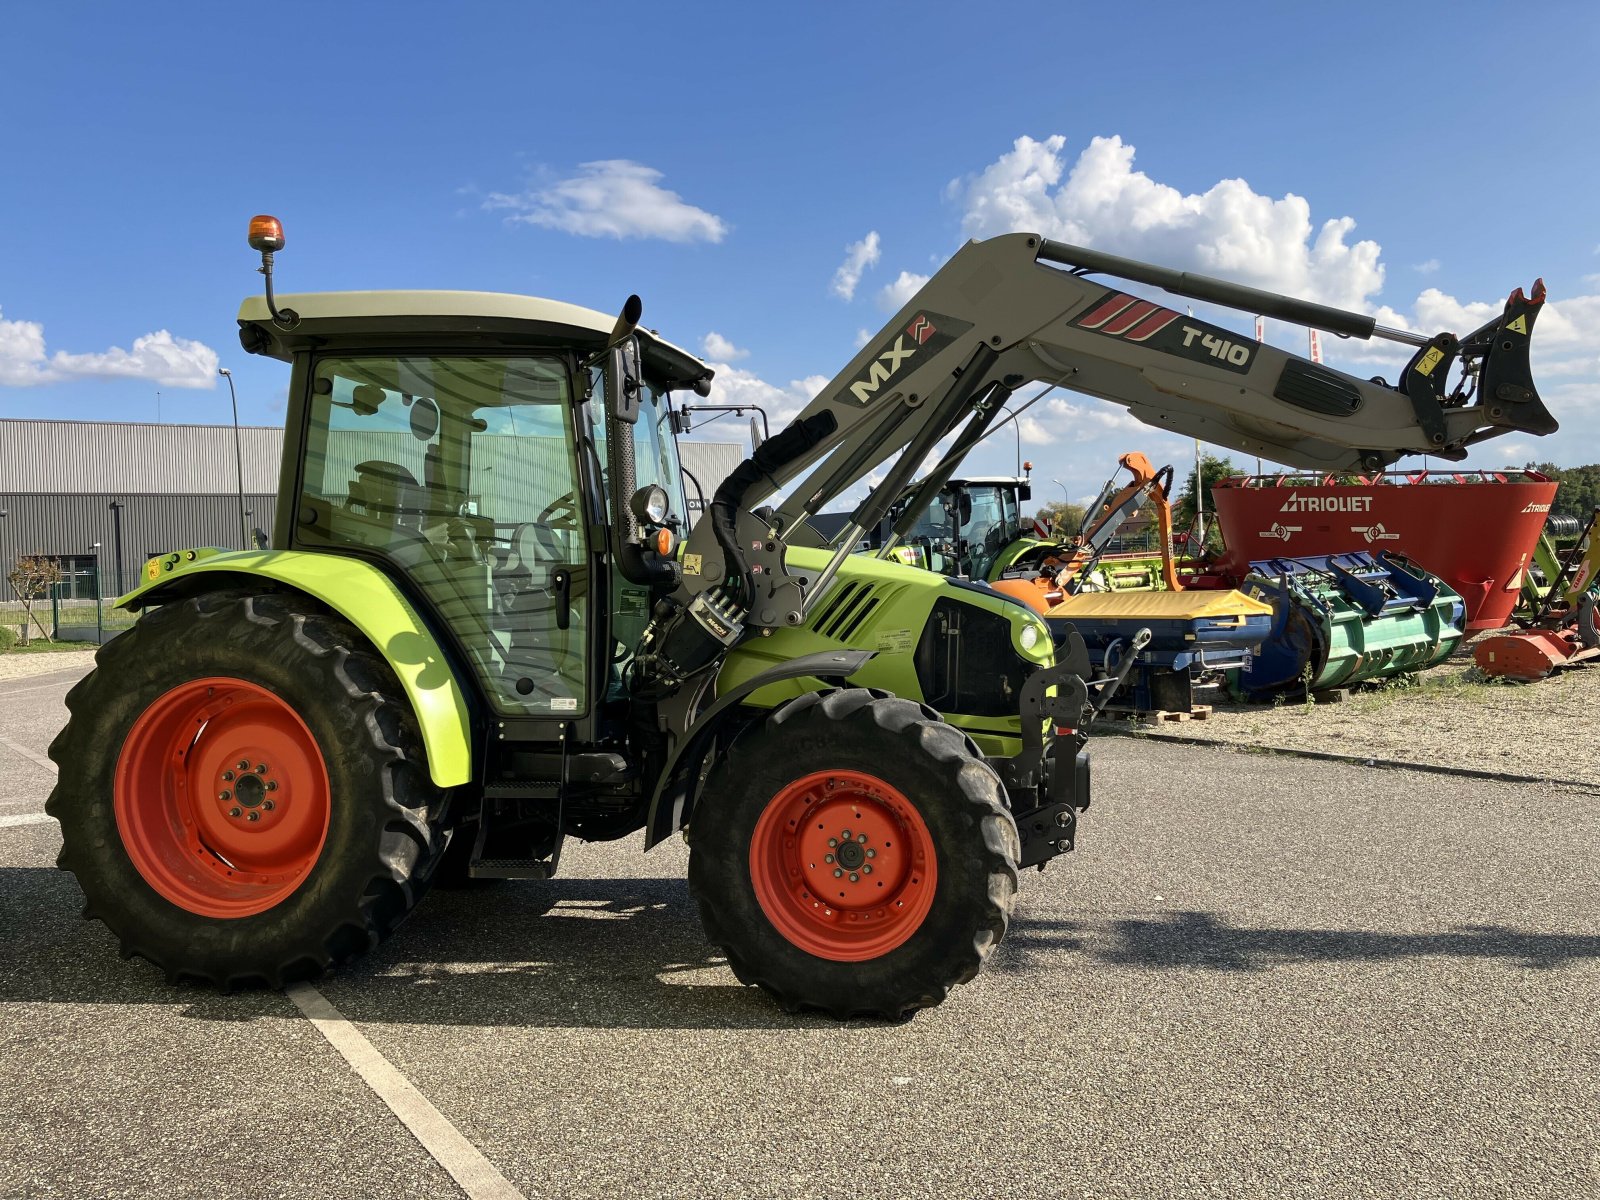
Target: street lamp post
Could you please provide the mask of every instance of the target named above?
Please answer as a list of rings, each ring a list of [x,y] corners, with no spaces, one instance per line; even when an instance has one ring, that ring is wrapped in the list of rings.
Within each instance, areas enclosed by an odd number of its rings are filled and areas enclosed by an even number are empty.
[[[219,367],[219,375],[226,379],[229,387],[232,406],[234,436],[236,452],[240,539],[240,550],[246,550],[250,548],[246,531],[242,469],[242,450],[238,418],[236,393],[231,372],[227,367]]]
[[[115,574],[118,597],[125,594],[123,568],[123,551],[121,517],[121,511],[124,506],[121,502],[113,500],[108,506],[113,516],[114,538]]]
[[[1063,490],[1063,503],[1070,503],[1066,486],[1063,482],[1056,478],[1052,478],[1052,482],[1056,483]]]
[[[103,644],[104,639],[103,610],[103,601],[101,580],[100,557],[101,543],[97,541],[92,544],[92,549],[94,556],[94,583],[96,614],[96,645]]]

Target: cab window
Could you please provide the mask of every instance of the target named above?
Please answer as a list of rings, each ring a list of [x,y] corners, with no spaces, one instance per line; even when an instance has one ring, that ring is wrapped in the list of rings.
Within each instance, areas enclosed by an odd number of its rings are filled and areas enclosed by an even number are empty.
[[[587,711],[589,698],[587,637],[588,545],[580,504],[569,377],[565,361],[555,357],[444,356],[412,357],[363,356],[319,359],[313,367],[303,492],[299,500],[297,536],[306,542],[365,549],[402,571],[464,647],[487,696],[498,711],[516,715],[572,717]]]

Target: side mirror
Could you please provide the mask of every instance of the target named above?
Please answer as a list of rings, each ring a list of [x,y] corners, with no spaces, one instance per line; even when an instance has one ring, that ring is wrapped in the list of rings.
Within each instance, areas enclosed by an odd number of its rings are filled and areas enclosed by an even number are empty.
[[[1019,501],[1026,502],[1032,500],[1032,493],[1031,484],[1027,483],[1023,483],[1019,486],[1018,493]]]
[[[964,525],[971,520],[972,512],[972,499],[970,493],[964,491],[960,494],[958,502],[959,522]]]
[[[756,416],[751,416],[749,424],[752,455],[761,446],[763,441],[760,422]]]

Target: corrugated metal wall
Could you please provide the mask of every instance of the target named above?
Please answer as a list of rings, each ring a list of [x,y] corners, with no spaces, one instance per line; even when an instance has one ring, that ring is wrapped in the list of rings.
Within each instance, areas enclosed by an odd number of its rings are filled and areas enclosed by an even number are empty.
[[[41,554],[53,557],[93,555],[93,543],[100,542],[101,591],[108,596],[117,594],[113,500],[121,503],[123,590],[132,587],[147,556],[193,546],[240,547],[237,495],[147,495],[127,494],[31,495],[0,492],[0,590],[0,599],[12,600],[11,588],[3,582],[18,556]],[[245,495],[247,529],[259,527],[270,535],[277,499],[270,494]]]
[[[276,427],[241,427],[240,456],[236,456],[232,425],[183,425],[0,419],[0,491],[35,494],[84,494],[117,493],[190,495],[238,492],[238,464],[241,459],[246,494],[276,493],[281,458],[282,430]]]

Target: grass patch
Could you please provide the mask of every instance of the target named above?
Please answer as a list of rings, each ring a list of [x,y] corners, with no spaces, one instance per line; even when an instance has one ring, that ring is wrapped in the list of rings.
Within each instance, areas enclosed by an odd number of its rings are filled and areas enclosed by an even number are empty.
[[[12,655],[91,651],[98,649],[94,642],[50,642],[38,637],[26,645],[19,643],[3,653]]]
[[[1373,714],[1399,701],[1435,702],[1482,704],[1505,694],[1505,683],[1485,676],[1475,665],[1462,670],[1435,670],[1419,674],[1400,675],[1369,684],[1351,699],[1351,706],[1360,714]]]

